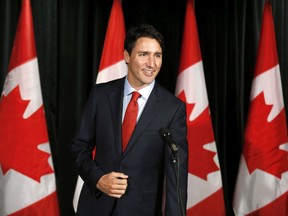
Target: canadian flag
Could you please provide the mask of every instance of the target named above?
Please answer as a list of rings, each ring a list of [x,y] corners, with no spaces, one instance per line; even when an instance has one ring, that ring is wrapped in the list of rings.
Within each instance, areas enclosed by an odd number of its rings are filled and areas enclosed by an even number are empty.
[[[98,73],[96,83],[102,83],[110,81],[124,77],[127,73],[127,66],[124,60],[124,51],[125,29],[125,25],[123,13],[122,9],[121,0],[114,0],[111,11],[108,23],[101,59]],[[80,194],[83,185],[83,181],[79,175],[78,177],[74,195],[73,204],[75,212],[76,212]]]
[[[0,146],[0,160],[1,164],[0,173],[0,215],[21,216],[25,215],[42,216],[58,216],[59,214],[55,180],[44,112],[39,75],[35,43],[31,6],[29,0],[22,0],[22,5],[13,48],[7,75],[0,102],[0,120],[1,124],[0,135],[1,139]]]
[[[114,0],[112,7],[107,29],[104,45],[101,58],[99,70],[97,77],[96,83],[102,83],[106,82],[123,77],[127,74],[127,66],[124,60],[124,50],[125,30],[125,26],[123,13],[121,4],[121,0]]]
[[[240,164],[234,197],[234,211],[236,215],[249,215],[266,216],[270,215],[281,216],[288,216],[288,141],[286,120],[280,73],[277,52],[271,3],[266,1],[264,8],[260,38],[256,63],[250,98],[250,106],[245,133],[244,144]]]
[[[188,192],[187,215],[195,215],[216,216],[225,215],[225,209],[222,182],[221,175],[216,146],[211,119],[205,81],[197,27],[194,11],[193,0],[187,0],[186,11],[182,44],[179,71],[176,87],[176,94],[182,101],[186,102],[187,116],[189,161],[188,168]]]

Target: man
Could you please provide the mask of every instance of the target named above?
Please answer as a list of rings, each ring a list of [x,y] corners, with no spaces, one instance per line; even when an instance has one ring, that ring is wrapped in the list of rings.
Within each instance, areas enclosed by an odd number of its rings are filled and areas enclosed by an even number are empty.
[[[155,79],[161,68],[164,44],[162,35],[152,26],[145,24],[128,30],[124,46],[124,57],[128,67],[127,77],[102,84],[95,85],[91,92],[83,114],[79,132],[71,146],[78,171],[84,182],[78,205],[77,215],[82,216],[98,215],[103,216],[117,215],[122,216],[146,216],[161,215],[163,210],[167,216],[185,215],[187,195],[187,174],[188,168],[186,129],[186,115],[185,104],[158,84]],[[179,185],[176,179],[175,167],[171,158],[171,149],[163,141],[159,132],[163,128],[167,128],[171,133],[179,151]],[[127,137],[126,120],[134,111],[130,109],[129,102],[132,96],[138,94],[131,106],[137,107],[135,118],[136,124],[135,128],[130,129],[131,138]],[[178,185],[182,200],[182,214],[178,196]],[[94,161],[92,157],[92,151],[96,146],[96,155]],[[126,146],[121,145],[128,142]]]

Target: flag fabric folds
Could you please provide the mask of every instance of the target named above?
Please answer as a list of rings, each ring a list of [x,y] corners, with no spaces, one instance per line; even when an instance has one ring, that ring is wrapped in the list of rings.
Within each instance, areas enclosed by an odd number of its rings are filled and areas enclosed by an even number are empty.
[[[22,5],[17,28],[8,70],[1,97],[0,104],[0,120],[1,124],[0,137],[1,137],[0,148],[0,215],[21,216],[19,215],[48,216],[59,216],[59,211],[56,190],[55,176],[52,161],[42,97],[34,35],[33,21],[30,0],[22,0]]]
[[[250,98],[250,107],[245,132],[244,144],[238,174],[234,197],[233,206],[235,215],[252,215],[262,216],[271,215],[284,216],[288,215],[288,140],[286,120],[281,80],[274,27],[272,8],[270,1],[266,1],[263,14],[261,31],[255,69]]]
[[[225,208],[221,174],[212,124],[206,87],[200,47],[197,26],[194,11],[193,0],[187,0],[186,11],[180,61],[179,72],[176,87],[176,96],[186,103],[187,115],[187,123],[188,135],[187,135],[189,155],[188,170],[189,168],[188,179],[188,192],[187,215],[191,215],[220,216],[225,215]]]
[[[97,77],[96,83],[102,83],[110,81],[124,77],[127,73],[127,66],[124,60],[124,51],[125,29],[125,25],[123,13],[122,9],[121,0],[114,0],[111,11],[108,23],[102,54],[100,62],[99,71]],[[81,189],[84,182],[79,175],[77,182],[74,194],[73,203],[74,208],[75,212],[76,212]]]

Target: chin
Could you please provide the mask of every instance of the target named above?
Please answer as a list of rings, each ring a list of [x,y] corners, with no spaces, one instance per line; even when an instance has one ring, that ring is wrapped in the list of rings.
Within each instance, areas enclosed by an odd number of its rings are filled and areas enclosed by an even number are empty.
[[[149,85],[153,82],[154,78],[153,79],[145,80],[144,84],[145,83],[147,85]]]

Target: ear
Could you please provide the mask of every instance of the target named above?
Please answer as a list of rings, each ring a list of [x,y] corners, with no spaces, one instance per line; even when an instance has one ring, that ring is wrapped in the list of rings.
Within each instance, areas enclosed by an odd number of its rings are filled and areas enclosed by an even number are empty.
[[[124,50],[124,59],[127,65],[129,62],[130,56],[127,50]]]

